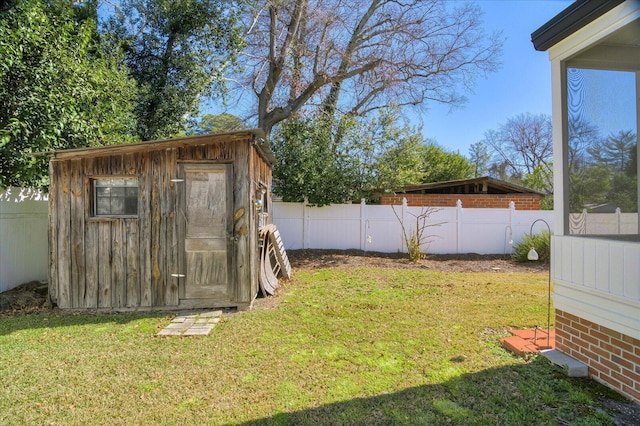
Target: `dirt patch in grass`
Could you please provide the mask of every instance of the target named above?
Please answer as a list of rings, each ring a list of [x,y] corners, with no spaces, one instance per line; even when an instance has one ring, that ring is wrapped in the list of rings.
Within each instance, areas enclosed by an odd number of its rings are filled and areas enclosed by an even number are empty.
[[[36,281],[32,281],[21,285],[5,292],[0,293],[0,317],[5,316],[25,315],[38,312],[49,309],[47,305],[47,295],[48,291],[47,284]]]
[[[359,267],[408,268],[426,269],[445,272],[544,272],[548,270],[548,265],[536,262],[524,263],[516,263],[507,255],[481,255],[472,253],[468,254],[440,255],[431,254],[419,262],[410,261],[405,253],[390,253],[364,252],[360,250],[324,250],[311,249],[287,251],[287,253],[294,269],[307,269],[341,267]]]
[[[612,423],[617,426],[634,426],[639,424],[640,420],[640,405],[626,400],[616,400],[608,398],[603,398],[601,401],[611,419]]]

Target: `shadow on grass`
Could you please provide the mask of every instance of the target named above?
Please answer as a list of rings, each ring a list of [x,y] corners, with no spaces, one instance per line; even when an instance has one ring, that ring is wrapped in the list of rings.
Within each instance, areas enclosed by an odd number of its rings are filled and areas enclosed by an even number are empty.
[[[244,426],[281,425],[432,425],[452,424],[461,425],[481,424],[520,425],[525,424],[548,425],[566,424],[607,425],[636,425],[640,411],[633,412],[631,416],[624,416],[629,409],[639,407],[592,380],[569,378],[559,369],[550,365],[544,358],[538,357],[528,364],[493,368],[470,374],[466,374],[435,384],[409,388],[398,392],[332,403],[298,411],[281,412],[269,417],[243,423]]]
[[[158,311],[136,312],[119,313],[107,312],[103,313],[82,311],[82,312],[63,311],[55,309],[44,309],[36,313],[15,316],[11,315],[0,316],[0,335],[7,335],[20,330],[48,328],[69,327],[85,325],[116,324],[124,324],[144,318],[157,318],[161,317],[174,316],[177,312],[169,311]]]

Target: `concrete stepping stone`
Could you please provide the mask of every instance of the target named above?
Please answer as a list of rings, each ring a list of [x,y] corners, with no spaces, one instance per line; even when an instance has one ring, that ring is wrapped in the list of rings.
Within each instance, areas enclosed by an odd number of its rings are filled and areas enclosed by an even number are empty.
[[[182,312],[172,319],[170,324],[156,334],[156,336],[201,336],[208,335],[216,324],[219,322],[223,312],[219,310],[217,311],[195,312]]]
[[[588,377],[588,366],[585,364],[555,349],[549,349],[540,351],[541,355],[548,359],[552,363],[565,369],[568,377]]]

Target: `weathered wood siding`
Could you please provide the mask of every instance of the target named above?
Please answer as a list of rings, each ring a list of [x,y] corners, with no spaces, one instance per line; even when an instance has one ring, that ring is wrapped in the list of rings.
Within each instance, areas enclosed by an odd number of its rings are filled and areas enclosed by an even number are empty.
[[[250,154],[249,164],[252,199],[252,204],[256,199],[256,194],[260,189],[261,185],[265,186],[267,190],[266,204],[265,208],[268,213],[267,223],[273,223],[271,190],[272,184],[272,174],[270,165],[260,154],[256,147],[252,146]],[[258,232],[252,232],[250,242],[250,252],[255,254],[249,258],[251,263],[250,274],[250,288],[244,289],[243,293],[238,295],[238,300],[252,300],[258,292],[258,281],[260,262],[259,251]],[[259,217],[255,209],[251,207],[251,222],[254,226],[256,230],[258,229]]]
[[[70,158],[63,156],[51,160],[50,239],[50,294],[60,308],[139,308],[176,307],[180,305],[179,290],[181,278],[174,275],[184,273],[184,237],[179,216],[181,211],[179,191],[184,191],[183,183],[173,179],[182,179],[180,164],[200,161],[233,164],[233,213],[243,208],[246,214],[235,222],[235,254],[233,263],[236,270],[235,294],[239,303],[250,303],[257,293],[257,231],[252,196],[254,178],[271,184],[270,166],[255,151],[251,136],[241,140],[236,138],[225,141],[203,138],[201,144],[176,144],[168,149],[166,143],[159,149],[149,145],[137,149],[133,147],[107,153],[90,151]],[[137,218],[109,218],[92,216],[92,177],[118,177],[134,176],[138,178],[139,201]]]

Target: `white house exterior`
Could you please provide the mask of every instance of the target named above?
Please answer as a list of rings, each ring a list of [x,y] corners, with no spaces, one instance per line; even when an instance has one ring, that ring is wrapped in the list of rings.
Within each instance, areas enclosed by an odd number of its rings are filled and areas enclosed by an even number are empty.
[[[632,400],[640,401],[640,237],[638,233],[623,235],[572,235],[570,229],[569,139],[571,120],[587,117],[595,122],[604,123],[605,117],[627,117],[626,127],[632,120],[637,145],[638,123],[640,119],[640,0],[578,0],[531,35],[535,49],[548,52],[551,63],[552,85],[554,156],[554,236],[552,242],[552,271],[557,338],[556,345],[560,351],[588,365],[590,377],[616,390]]]

